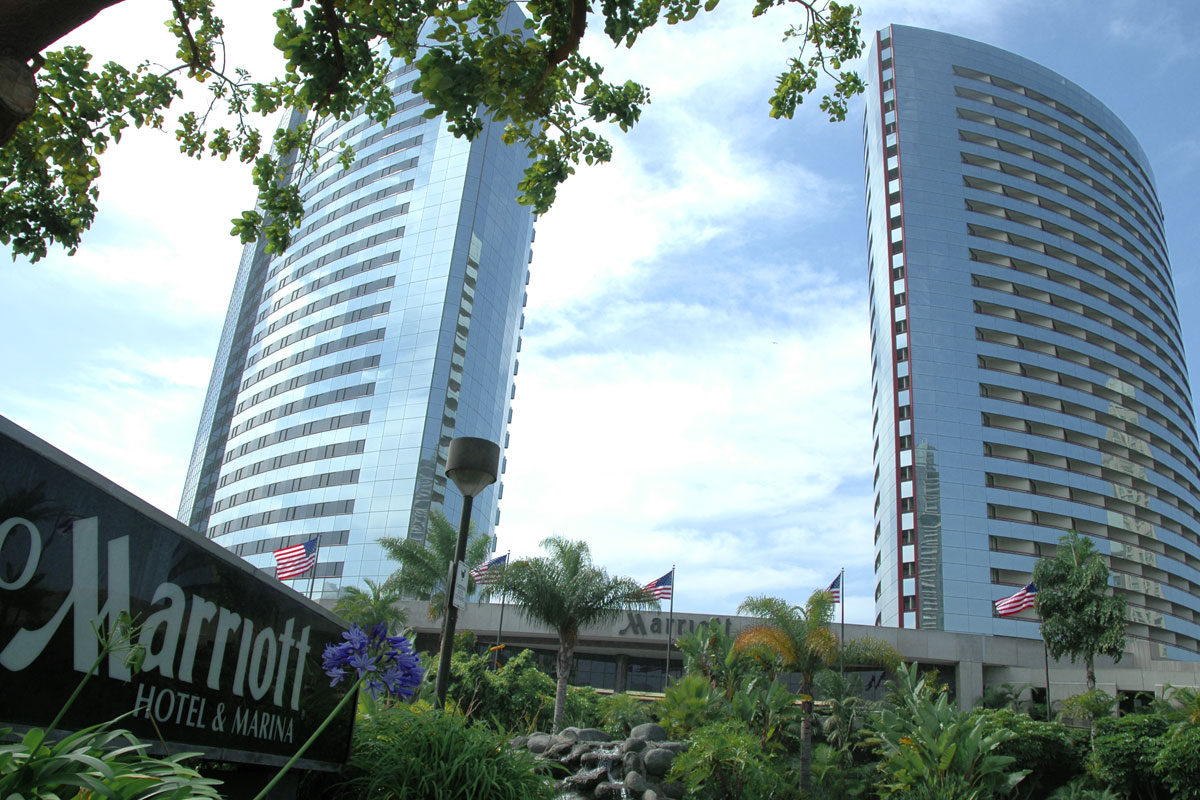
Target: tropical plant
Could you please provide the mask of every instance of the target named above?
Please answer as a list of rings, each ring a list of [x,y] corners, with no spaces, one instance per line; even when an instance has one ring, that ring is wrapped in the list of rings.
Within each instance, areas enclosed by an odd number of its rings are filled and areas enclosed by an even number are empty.
[[[538,772],[533,754],[507,745],[508,734],[470,723],[465,717],[407,705],[386,709],[357,722],[350,756],[344,771],[345,780],[335,794],[343,800],[477,800],[538,800],[555,796],[550,780]]]
[[[658,720],[658,703],[644,699],[635,695],[622,692],[600,697],[600,717],[603,729],[615,738],[627,738],[634,727]]]
[[[428,614],[430,619],[438,619],[444,613],[446,584],[450,564],[455,560],[458,532],[442,513],[431,510],[426,538],[423,543],[411,538],[381,537],[379,542],[388,558],[399,563],[401,567],[384,583],[388,590],[395,590],[403,596],[429,600]],[[484,562],[488,554],[489,541],[487,536],[473,532],[469,535],[465,561],[471,566]],[[475,591],[474,579],[468,575],[467,592]]]
[[[379,583],[366,578],[367,589],[351,586],[343,589],[332,610],[348,622],[356,624],[365,629],[372,629],[378,624],[383,623],[390,634],[397,632],[407,623],[407,612],[395,606],[402,598],[402,593],[396,588],[386,582]]]
[[[927,683],[929,676],[919,676],[916,664],[898,671],[896,680],[889,683],[894,702],[883,707],[876,722],[875,739],[883,758],[880,767],[883,778],[878,787],[881,797],[894,797],[906,800],[982,800],[1010,792],[1024,777],[1028,770],[1013,770],[1014,757],[999,754],[999,748],[1017,734],[1003,729],[989,730],[985,720],[956,711],[945,690],[931,691]]]
[[[1041,629],[1049,654],[1056,659],[1068,654],[1073,664],[1078,658],[1084,661],[1088,691],[1096,688],[1094,661],[1096,655],[1108,655],[1119,661],[1125,649],[1125,598],[1109,592],[1110,569],[1090,539],[1071,531],[1058,540],[1056,557],[1039,559],[1033,573],[1033,583],[1037,586],[1036,603],[1042,622]]]
[[[839,640],[831,629],[834,603],[828,592],[820,590],[811,595],[804,607],[792,606],[781,599],[763,596],[747,598],[739,607],[739,612],[760,618],[762,622],[744,629],[735,640],[735,651],[761,664],[776,675],[792,672],[799,673],[802,717],[799,774],[801,791],[809,791],[811,780],[811,753],[814,680],[817,674],[835,663],[839,657],[856,664],[877,664],[890,667],[899,663],[899,655],[885,643],[871,639],[856,640],[839,649]]]
[[[812,784],[811,795],[822,800],[844,800],[874,795],[875,764],[857,764],[847,759],[847,752],[824,742],[814,745],[812,765]]]
[[[814,681],[815,696],[826,701],[827,715],[821,719],[821,728],[826,741],[836,749],[849,751],[855,735],[864,725],[870,704],[862,699],[863,685],[861,677],[853,673],[847,675],[831,670],[824,670],[817,675]]]
[[[570,541],[560,537],[549,537],[541,543],[549,556],[517,560],[507,568],[497,586],[511,600],[519,606],[521,615],[554,629],[559,643],[556,664],[557,685],[553,721],[555,732],[561,727],[566,706],[567,687],[576,643],[581,627],[618,618],[625,611],[659,608],[658,601],[636,582],[629,578],[610,576],[604,569],[594,565],[587,544],[581,541]]]
[[[1164,687],[1163,699],[1154,704],[1155,710],[1166,718],[1168,722],[1174,726],[1191,727],[1200,726],[1200,689],[1189,687],[1177,687],[1169,685]]]
[[[659,707],[661,725],[665,727],[672,738],[679,739],[689,736],[692,731],[716,721],[727,718],[730,714],[729,703],[720,691],[714,687],[703,674],[687,672],[667,687]]]
[[[51,737],[104,660],[119,655],[133,674],[139,671],[146,656],[146,648],[138,643],[140,632],[128,612],[121,611],[108,629],[95,629],[99,644],[97,656],[46,729],[32,728],[18,740],[0,744],[0,798],[16,800],[20,798],[104,797],[116,800],[220,798],[214,787],[221,781],[205,778],[183,762],[196,757],[200,753],[180,753],[161,759],[146,755],[150,744],[143,743],[131,733],[114,727],[116,720],[87,727],[54,742]],[[0,743],[13,737],[12,728],[0,729]]]
[[[1024,711],[1025,702],[1021,699],[1024,692],[1030,688],[1030,684],[1018,685],[1003,683],[998,685],[986,686],[981,696],[976,703],[977,707],[987,709],[1010,709],[1014,711]]]
[[[708,620],[700,623],[694,632],[679,637],[675,643],[682,654],[685,673],[698,674],[723,693],[727,699],[731,699],[743,680],[755,670],[750,660],[741,656],[734,648],[735,639],[727,634],[718,620]]]

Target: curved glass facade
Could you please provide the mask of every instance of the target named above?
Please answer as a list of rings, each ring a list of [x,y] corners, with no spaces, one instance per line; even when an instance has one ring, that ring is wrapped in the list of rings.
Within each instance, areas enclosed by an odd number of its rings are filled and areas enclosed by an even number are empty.
[[[1028,582],[1037,557],[1052,554],[1059,536],[1072,529],[1091,537],[1110,562],[1116,590],[1128,599],[1130,637],[1148,641],[1158,656],[1200,661],[1200,454],[1160,207],[1147,158],[1127,128],[1100,102],[1061,76],[1013,54],[965,38],[896,25],[878,32],[872,51],[865,131],[874,416],[877,624],[989,634],[1039,636],[1035,612],[1000,619],[992,604]]]
[[[462,498],[443,473],[447,446],[454,436],[478,436],[506,445],[531,252],[533,214],[515,202],[515,186],[529,162],[526,150],[501,142],[502,126],[488,122],[473,143],[454,138],[441,118],[426,119],[424,98],[411,92],[415,72],[404,66],[390,76],[397,111],[385,127],[364,117],[326,123],[315,134],[321,146],[352,145],[357,158],[347,171],[332,162],[301,179],[306,215],[286,254],[272,258],[257,245],[246,247],[225,325],[178,517],[259,567],[273,571],[272,550],[320,537],[314,594],[332,597],[342,586],[386,578],[398,566],[385,559],[377,540],[385,535],[424,539],[430,510],[440,510],[457,525]],[[502,485],[497,483],[475,499],[472,518],[477,531],[493,532]],[[288,583],[307,593],[311,582],[308,576]],[[514,4],[509,10],[516,28],[524,17]]]

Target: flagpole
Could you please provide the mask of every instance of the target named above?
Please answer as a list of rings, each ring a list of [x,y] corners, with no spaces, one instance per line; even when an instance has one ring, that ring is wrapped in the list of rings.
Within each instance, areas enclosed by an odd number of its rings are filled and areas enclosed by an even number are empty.
[[[506,602],[506,594],[502,588],[501,595],[502,600],[499,619],[494,661],[495,668],[499,669],[499,655],[502,638],[502,630],[505,606]],[[504,565],[502,572],[506,570],[510,560],[511,550],[509,550],[506,555]],[[503,580],[503,576],[501,576],[501,581]]]
[[[845,572],[844,567],[842,567],[839,582],[840,589],[839,594],[839,602],[841,614],[841,628],[839,660],[841,663],[841,674],[843,678],[845,665],[844,658],[845,636],[845,606],[846,586],[844,576]]]
[[[315,582],[315,576],[317,563],[317,559],[315,558],[311,569],[310,584],[308,595],[309,600],[314,600]],[[316,556],[319,556],[319,533],[317,539]]]
[[[669,674],[671,655],[670,649],[671,645],[671,634],[673,627],[673,608],[674,590],[676,582],[675,577],[676,566],[673,564],[671,572],[671,595],[669,617],[669,621],[666,633],[666,655],[664,677],[664,695],[669,681]]]

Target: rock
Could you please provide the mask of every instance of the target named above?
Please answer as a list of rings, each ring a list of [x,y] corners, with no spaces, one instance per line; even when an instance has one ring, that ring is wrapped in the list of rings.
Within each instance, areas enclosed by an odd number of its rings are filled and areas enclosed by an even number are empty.
[[[623,765],[626,772],[635,771],[644,773],[646,771],[642,754],[635,752],[629,752],[624,754],[623,759]]]
[[[643,792],[641,800],[659,800],[659,794],[652,789],[648,789]]]
[[[555,800],[588,800],[588,797],[582,794],[573,791],[556,795]]]
[[[600,749],[593,749],[581,755],[581,763],[585,765],[605,765],[613,763],[620,760],[620,756],[614,752]]]
[[[685,785],[681,782],[664,782],[662,785],[662,794],[673,800],[681,800],[685,795]]]
[[[617,783],[601,783],[596,788],[593,795],[596,800],[622,800],[622,793],[625,788],[623,784]]]
[[[646,741],[643,739],[631,737],[624,740],[624,741],[620,746],[620,753],[635,752],[639,752],[643,750],[647,747]]]
[[[546,757],[560,759],[572,750],[576,743],[571,740],[555,736],[551,738],[549,745],[543,753]]]
[[[575,727],[568,727],[559,731],[558,735],[564,738],[569,739],[572,741],[579,741],[579,728]]]
[[[599,786],[608,783],[606,769],[599,767],[594,769],[581,771],[564,779],[562,783],[565,789],[574,790],[586,794],[590,793]]]
[[[656,747],[648,750],[642,755],[646,770],[649,774],[658,776],[665,775],[670,768],[676,754],[668,749]]]
[[[668,750],[677,754],[684,752],[688,749],[688,744],[681,742],[672,742],[664,741],[656,744],[656,747]]]
[[[578,741],[585,742],[608,742],[612,741],[612,737],[607,732],[597,728],[583,728],[578,730]]]
[[[525,748],[529,737],[527,736],[517,736],[510,740],[509,746],[514,749],[518,749]]]
[[[631,736],[649,742],[663,741],[667,739],[667,732],[665,728],[655,723],[647,723],[632,728]]]
[[[531,752],[538,754],[543,753],[550,744],[551,736],[552,735],[538,732],[531,735],[527,738],[526,745]]]
[[[643,793],[648,788],[645,777],[640,773],[636,771],[630,771],[625,774],[624,781],[624,785],[628,790],[636,795]]]
[[[579,768],[581,762],[582,756],[591,750],[595,746],[588,743],[576,743],[572,748],[569,753],[561,758],[561,763],[573,769]]]

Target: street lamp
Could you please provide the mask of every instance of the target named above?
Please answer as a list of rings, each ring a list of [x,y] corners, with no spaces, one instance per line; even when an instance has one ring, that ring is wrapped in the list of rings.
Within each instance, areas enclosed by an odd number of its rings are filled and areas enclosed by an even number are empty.
[[[472,437],[458,437],[450,442],[445,474],[452,480],[463,496],[463,507],[454,562],[450,565],[438,670],[436,680],[436,692],[438,707],[443,707],[445,702],[458,610],[453,601],[457,582],[457,565],[465,560],[473,498],[497,480],[501,448],[497,444],[485,439]]]

